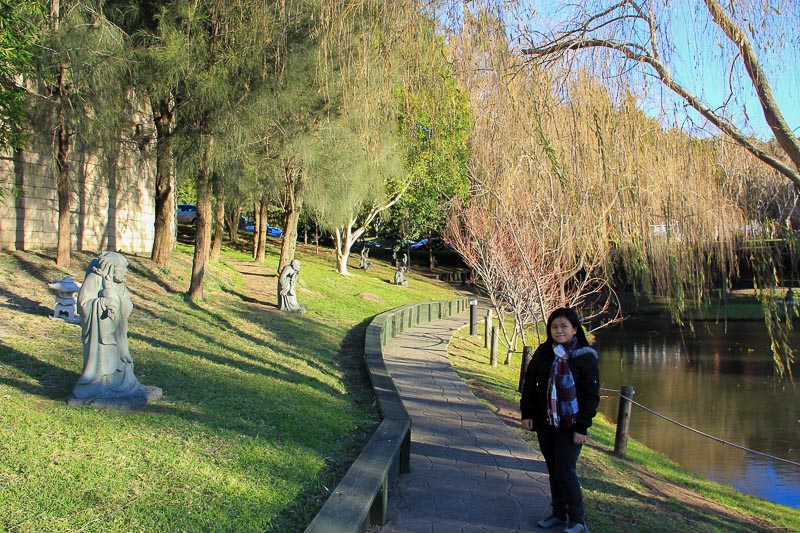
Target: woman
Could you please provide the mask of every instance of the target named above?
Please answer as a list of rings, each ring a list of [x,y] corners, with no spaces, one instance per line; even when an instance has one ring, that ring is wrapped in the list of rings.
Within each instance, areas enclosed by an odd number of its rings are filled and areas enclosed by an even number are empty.
[[[599,383],[598,354],[588,343],[576,311],[569,308],[559,308],[551,313],[547,322],[547,340],[537,348],[531,361],[526,369],[520,406],[523,429],[536,430],[541,452],[544,456],[549,474],[552,502],[552,515],[536,523],[539,527],[548,528],[563,524],[565,533],[589,532],[585,522],[582,493],[576,470],[576,465],[582,446],[587,441],[587,432],[596,413],[599,401]]]

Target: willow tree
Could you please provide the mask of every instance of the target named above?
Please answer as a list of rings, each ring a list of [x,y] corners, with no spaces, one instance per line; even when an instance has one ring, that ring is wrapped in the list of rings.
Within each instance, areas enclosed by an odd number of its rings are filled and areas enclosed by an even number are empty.
[[[547,19],[553,26],[542,31],[542,26],[531,18],[523,5],[517,13],[521,26],[511,33],[523,43],[521,53],[543,65],[601,66],[593,71],[614,86],[621,81],[646,97],[664,87],[680,105],[674,107],[694,110],[679,120],[691,123],[699,116],[702,128],[714,135],[721,134],[800,189],[800,143],[775,96],[772,82],[787,70],[784,65],[797,61],[796,47],[786,44],[797,41],[798,3],[761,1],[726,2],[705,0],[701,3],[666,0],[584,0],[562,9],[549,11]],[[774,290],[781,273],[773,257],[780,252],[763,241],[753,253],[755,280],[765,306],[767,323],[771,331],[785,338],[792,323],[778,318]],[[771,145],[758,141],[753,135],[752,110],[748,111],[750,95],[754,95],[761,114],[775,140]],[[792,354],[786,342],[773,342],[774,353],[778,374],[791,373]],[[783,231],[790,249],[796,249],[794,232]],[[712,85],[723,89],[721,94],[708,88]]]
[[[485,12],[466,19],[461,34],[453,39],[454,67],[460,81],[470,96],[473,123],[470,141],[469,173],[471,188],[469,201],[451,215],[447,233],[455,249],[479,277],[486,288],[500,321],[504,344],[512,354],[530,322],[543,322],[554,307],[585,303],[586,319],[592,318],[588,303],[590,296],[598,312],[606,309],[613,298],[610,288],[598,275],[609,253],[606,222],[595,218],[592,211],[579,208],[595,193],[590,183],[578,178],[565,164],[572,159],[556,150],[573,144],[565,138],[563,144],[551,134],[562,131],[564,115],[555,117],[555,100],[550,94],[550,79],[533,69],[526,69],[515,61],[503,36],[502,25],[497,17]],[[503,318],[508,313],[515,319],[511,331],[506,330]],[[576,282],[578,271],[582,271],[582,278]]]
[[[563,23],[544,34],[529,27],[520,29],[528,44],[523,53],[547,62],[581,50],[592,50],[604,53],[623,71],[635,66],[650,79],[654,79],[670,90],[718,130],[800,187],[800,143],[775,99],[767,67],[775,74],[783,66],[782,55],[797,53],[783,43],[795,41],[800,7],[792,2],[731,2],[724,4],[716,0],[704,0],[702,9],[694,2],[676,2],[672,0],[584,0],[561,12]],[[756,94],[763,116],[783,153],[774,154],[752,138],[749,115],[739,110],[749,92]],[[712,102],[696,89],[693,79],[703,79],[702,65],[708,62],[708,54],[715,54],[720,64],[713,72],[726,77],[721,80],[725,85],[725,92],[718,102]],[[692,58],[680,57],[677,50],[692,47],[697,57],[703,54],[703,61],[697,60],[695,69],[679,72],[675,64],[681,60],[685,66]],[[683,41],[690,35],[695,36],[687,46]]]
[[[474,123],[471,141],[470,174],[473,183],[470,203],[451,224],[451,236],[464,257],[473,257],[476,267],[498,277],[496,298],[505,312],[542,322],[553,307],[578,303],[591,315],[593,310],[604,311],[614,302],[613,285],[622,280],[646,292],[669,295],[679,308],[686,295],[701,297],[714,281],[713,273],[734,270],[735,229],[743,223],[743,212],[720,182],[720,158],[710,146],[676,130],[668,130],[639,111],[630,96],[614,97],[594,78],[581,71],[559,83],[555,74],[521,61],[505,39],[506,28],[492,12],[468,13],[455,53],[457,73],[472,97]]]
[[[309,202],[313,211],[324,216],[321,223],[336,236],[337,272],[345,275],[351,247],[376,217],[396,202],[407,188],[402,165],[402,146],[397,135],[399,110],[393,97],[393,90],[402,85],[401,74],[403,66],[393,60],[398,57],[397,50],[410,45],[407,30],[420,15],[415,2],[404,1],[391,3],[372,0],[325,1],[321,5],[319,40],[321,48],[319,70],[326,96],[333,105],[327,120],[320,122],[312,133],[309,148],[304,155],[309,176]]]
[[[397,125],[391,120],[382,125],[382,136],[376,137],[375,124],[371,124],[368,141],[365,137],[363,115],[343,115],[321,125],[305,145],[304,166],[310,176],[308,185],[307,200],[314,211],[323,215],[320,220],[323,226],[334,234],[336,251],[337,272],[343,275],[349,274],[347,264],[351,247],[363,234],[370,223],[384,210],[392,206],[405,191],[407,184],[397,179],[403,177],[403,169],[393,125]]]

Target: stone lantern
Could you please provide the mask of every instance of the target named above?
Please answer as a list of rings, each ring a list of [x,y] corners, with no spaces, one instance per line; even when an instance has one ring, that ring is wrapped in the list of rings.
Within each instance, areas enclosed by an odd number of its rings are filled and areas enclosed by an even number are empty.
[[[59,281],[54,281],[48,284],[49,288],[56,293],[55,299],[56,303],[52,318],[57,319],[61,319],[67,322],[76,324],[80,324],[80,319],[77,313],[76,301],[75,294],[80,290],[81,284],[75,282],[72,277],[66,277]]]

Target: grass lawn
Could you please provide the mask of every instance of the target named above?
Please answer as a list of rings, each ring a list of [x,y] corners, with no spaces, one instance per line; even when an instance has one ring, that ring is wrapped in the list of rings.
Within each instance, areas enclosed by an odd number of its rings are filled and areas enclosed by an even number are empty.
[[[163,401],[133,412],[70,407],[64,402],[80,375],[83,358],[78,326],[49,318],[55,301],[46,284],[70,274],[80,281],[93,254],[73,252],[73,269],[58,270],[51,255],[32,252],[0,252],[0,532],[191,532],[302,531],[368,438],[379,419],[362,360],[364,330],[371,317],[387,309],[413,302],[455,298],[456,293],[411,271],[409,288],[392,285],[394,269],[376,260],[368,273],[356,268],[358,256],[352,257],[350,277],[336,275],[331,254],[316,256],[311,247],[300,247],[301,272],[297,298],[308,310],[304,316],[281,313],[275,307],[277,254],[271,248],[266,265],[256,265],[245,255],[226,248],[221,261],[207,269],[204,301],[196,305],[184,301],[191,268],[191,247],[180,245],[168,270],[160,271],[147,258],[126,254],[131,264],[127,282],[135,307],[129,322],[129,341],[139,381],[164,389]]]
[[[635,441],[629,440],[627,458],[623,459],[613,455],[615,428],[599,414],[589,432],[589,445],[585,446],[578,464],[578,473],[583,487],[588,525],[594,533],[639,532],[674,532],[681,531],[721,533],[763,531],[800,532],[800,510],[778,505],[747,495],[697,476],[670,460]],[[518,428],[520,355],[516,354],[511,365],[500,364],[494,368],[490,365],[487,350],[483,346],[483,326],[479,325],[477,337],[470,337],[466,329],[459,330],[450,344],[450,360],[456,370],[482,400],[503,419]],[[519,433],[538,449],[534,433],[518,429]],[[616,397],[604,397],[602,401],[618,402]]]

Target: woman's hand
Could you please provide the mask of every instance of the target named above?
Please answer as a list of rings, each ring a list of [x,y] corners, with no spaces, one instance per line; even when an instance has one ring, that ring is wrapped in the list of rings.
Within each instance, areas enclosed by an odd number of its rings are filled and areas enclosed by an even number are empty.
[[[573,432],[573,443],[576,445],[580,445],[584,444],[587,440],[587,436],[579,433],[577,432]]]
[[[533,428],[533,420],[531,419],[522,419],[521,424],[522,428],[528,430],[532,430]]]

